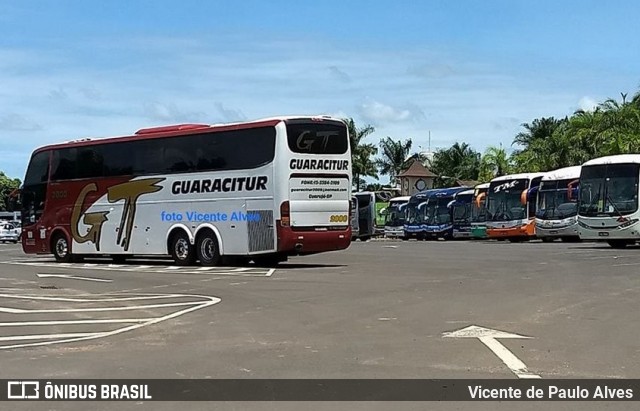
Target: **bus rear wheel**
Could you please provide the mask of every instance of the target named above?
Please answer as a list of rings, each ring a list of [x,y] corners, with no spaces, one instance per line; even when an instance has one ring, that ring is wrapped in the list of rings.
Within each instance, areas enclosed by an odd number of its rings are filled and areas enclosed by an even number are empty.
[[[169,243],[169,247],[170,253],[176,265],[184,266],[193,265],[196,258],[196,254],[194,249],[187,234],[183,231],[179,231],[173,234]]]
[[[207,229],[198,235],[196,242],[197,257],[201,264],[205,266],[213,266],[220,265],[222,260],[219,249],[217,237],[213,231]]]
[[[70,248],[69,241],[63,233],[59,233],[54,235],[52,239],[51,245],[52,252],[56,261],[60,263],[68,263],[72,261],[72,256]]]

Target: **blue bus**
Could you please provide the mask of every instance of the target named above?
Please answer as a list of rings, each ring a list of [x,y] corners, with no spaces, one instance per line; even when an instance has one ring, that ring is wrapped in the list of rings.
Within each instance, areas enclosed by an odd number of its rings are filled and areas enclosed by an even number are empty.
[[[456,187],[454,188],[433,189],[417,193],[412,196],[406,208],[407,209],[406,220],[404,228],[404,238],[416,237],[419,241],[428,238],[452,238],[453,232],[453,227],[449,205],[453,201],[456,194],[469,189],[466,187]]]
[[[474,189],[469,189],[467,190],[461,191],[456,194],[453,201],[449,203],[449,207],[453,226],[452,235],[454,239],[466,239],[472,237],[472,222],[473,216],[472,214],[473,202],[475,191]]]

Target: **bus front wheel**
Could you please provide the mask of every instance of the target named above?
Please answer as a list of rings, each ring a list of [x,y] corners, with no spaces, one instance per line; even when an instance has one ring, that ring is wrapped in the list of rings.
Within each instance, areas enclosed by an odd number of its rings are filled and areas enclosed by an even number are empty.
[[[213,231],[207,229],[198,235],[196,242],[197,257],[203,266],[213,266],[220,265],[222,259],[219,248],[217,237]]]
[[[62,233],[57,233],[59,234],[55,234],[52,240],[52,251],[56,261],[60,263],[67,263],[71,262],[72,258],[69,242],[66,236]]]
[[[195,262],[196,254],[193,246],[190,242],[188,235],[184,231],[179,231],[172,235],[169,245],[170,253],[174,261],[177,265],[184,266],[192,265]]]
[[[631,245],[635,242],[628,240],[608,240],[607,242],[612,248],[617,249],[623,249],[627,247],[629,245]]]

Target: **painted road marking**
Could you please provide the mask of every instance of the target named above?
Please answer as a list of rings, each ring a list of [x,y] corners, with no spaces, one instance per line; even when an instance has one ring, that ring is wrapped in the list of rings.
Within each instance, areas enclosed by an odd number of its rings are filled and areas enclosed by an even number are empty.
[[[0,264],[4,264],[25,265],[29,266],[71,269],[92,270],[131,272],[186,274],[215,275],[245,276],[258,277],[270,277],[275,273],[275,269],[264,268],[260,267],[204,267],[182,266],[150,265],[103,264],[91,263],[90,267],[86,267],[90,264],[72,263],[59,263],[52,261],[36,261],[39,259],[35,258],[27,260],[18,260],[0,261]]]
[[[0,324],[0,331],[10,330],[20,326],[31,326],[74,325],[72,333],[57,329],[55,333],[20,334],[12,335],[0,335],[0,343],[10,341],[11,345],[0,345],[0,350],[49,345],[82,341],[112,336],[178,317],[193,311],[201,309],[221,302],[218,297],[184,294],[152,294],[129,296],[109,296],[101,298],[91,297],[53,297],[26,295],[0,294],[0,312],[16,315],[21,318],[30,314],[52,313],[57,315],[50,320],[26,321],[7,321]],[[155,317],[141,318],[76,318],[77,313],[104,312],[122,312],[130,310],[150,310],[159,308],[164,309],[168,307],[183,307],[167,314],[161,314]],[[60,302],[66,302],[64,309],[25,309],[5,306],[7,300],[21,301]],[[119,324],[126,325],[114,330],[85,331],[77,329],[79,325]],[[106,303],[110,307],[98,307],[90,308],[83,305],[87,303]],[[59,318],[67,313],[76,314],[70,319]],[[130,301],[136,301],[136,305],[130,306],[125,304]],[[159,301],[158,303],[144,304],[147,300]],[[11,342],[22,342],[15,345]]]
[[[499,358],[518,378],[525,379],[537,379],[542,378],[538,375],[530,372],[525,364],[496,339],[500,338],[521,339],[529,339],[533,337],[525,336],[472,325],[452,332],[447,332],[443,333],[443,338],[477,338]]]
[[[37,273],[39,274],[35,274],[40,278],[52,278],[50,277],[58,278],[78,280],[86,281],[103,282],[113,282],[113,280],[107,279],[88,277],[84,277],[71,275],[61,274],[44,274]]]

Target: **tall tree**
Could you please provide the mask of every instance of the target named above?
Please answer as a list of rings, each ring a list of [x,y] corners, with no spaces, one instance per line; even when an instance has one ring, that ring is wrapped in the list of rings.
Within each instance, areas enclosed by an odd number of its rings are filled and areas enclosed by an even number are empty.
[[[410,138],[404,141],[394,140],[390,137],[386,137],[380,141],[381,154],[381,158],[375,161],[381,175],[389,175],[390,183],[394,184],[396,178],[407,166],[409,161],[413,161],[410,157],[412,142]]]
[[[450,147],[446,149],[441,149],[435,152],[432,159],[426,163],[431,171],[440,176],[446,176],[445,179],[477,180],[479,174],[481,155],[470,147],[467,143],[460,143],[456,142]]]
[[[352,161],[352,166],[353,180],[356,191],[360,190],[362,178],[366,176],[377,178],[377,169],[373,158],[377,154],[378,150],[374,144],[370,143],[364,143],[362,140],[375,131],[374,127],[367,125],[361,128],[356,127],[354,120],[352,118],[344,119],[348,129],[350,142]]]
[[[488,147],[481,159],[480,175],[479,178],[483,181],[488,181],[493,178],[511,173],[511,163],[510,158],[505,149],[501,145],[498,147],[492,146]]]
[[[0,171],[0,211],[6,211],[9,199],[9,195],[16,189],[20,187],[21,181],[18,179],[12,179],[5,175],[4,172]]]

